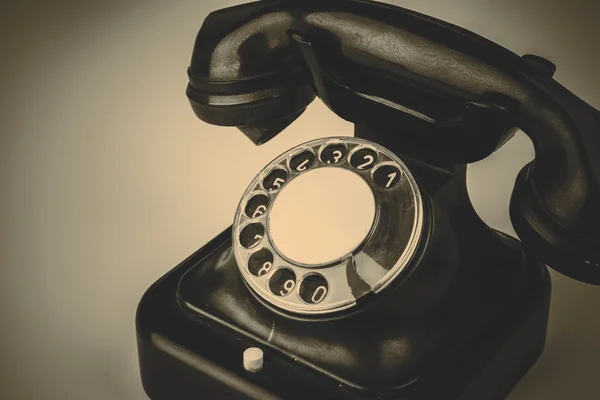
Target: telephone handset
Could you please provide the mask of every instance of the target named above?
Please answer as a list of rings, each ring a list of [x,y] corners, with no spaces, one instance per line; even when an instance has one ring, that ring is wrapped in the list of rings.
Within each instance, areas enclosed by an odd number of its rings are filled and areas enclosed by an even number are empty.
[[[554,64],[533,54],[521,57],[464,29],[399,7],[363,0],[304,1],[264,0],[216,11],[207,17],[197,37],[188,74],[187,96],[196,115],[209,124],[236,127],[258,146],[285,130],[317,96],[340,117],[355,124],[355,137],[329,137],[301,144],[277,157],[255,176],[242,196],[232,226],[186,260],[150,288],[140,303],[137,318],[139,353],[144,388],[152,399],[194,398],[203,393],[220,398],[291,398],[496,399],[505,397],[542,352],[546,334],[550,294],[548,266],[583,282],[600,285],[600,113],[553,80]],[[466,189],[466,164],[483,159],[504,144],[519,127],[533,140],[536,156],[519,174],[510,203],[510,216],[520,241],[486,227],[472,208]]]

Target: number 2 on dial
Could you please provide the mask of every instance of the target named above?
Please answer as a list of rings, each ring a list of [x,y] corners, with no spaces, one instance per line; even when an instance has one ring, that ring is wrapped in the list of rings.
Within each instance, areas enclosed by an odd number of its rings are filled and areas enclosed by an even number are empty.
[[[372,164],[374,160],[374,157],[370,155],[366,155],[362,158],[365,160],[369,160],[364,163],[358,166],[357,169],[361,170],[366,168]]]

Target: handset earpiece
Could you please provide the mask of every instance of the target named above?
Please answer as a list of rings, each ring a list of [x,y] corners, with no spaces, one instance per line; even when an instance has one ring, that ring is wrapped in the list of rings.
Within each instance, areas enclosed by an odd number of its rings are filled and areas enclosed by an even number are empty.
[[[600,284],[600,113],[553,80],[554,65],[537,56],[520,57],[492,42],[456,26],[395,6],[363,0],[301,1],[275,1],[258,2],[224,10],[209,17],[198,37],[190,71],[188,94],[197,115],[208,123],[240,127],[256,144],[263,143],[291,123],[317,95],[339,116],[360,126],[370,126],[365,137],[395,151],[432,162],[467,163],[483,159],[503,144],[516,128],[522,129],[534,143],[537,158],[519,175],[511,203],[511,217],[516,231],[530,252],[543,263],[585,282]]]
[[[278,12],[272,7],[278,3],[266,1],[247,4],[213,12],[206,19],[198,35],[193,51],[191,64],[188,70],[189,82],[186,92],[194,112],[201,120],[214,125],[238,127],[256,146],[264,143],[282,131],[298,117],[316,97],[309,84],[309,76],[298,58],[289,50],[290,44],[287,32],[293,22],[292,16],[285,12]]]

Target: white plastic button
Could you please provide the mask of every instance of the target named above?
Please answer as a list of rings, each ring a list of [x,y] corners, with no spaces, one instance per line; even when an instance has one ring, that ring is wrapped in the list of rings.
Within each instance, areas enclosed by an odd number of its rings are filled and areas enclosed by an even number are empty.
[[[264,357],[263,352],[260,348],[252,347],[245,350],[243,354],[243,365],[246,371],[251,372],[258,372],[262,369]]]

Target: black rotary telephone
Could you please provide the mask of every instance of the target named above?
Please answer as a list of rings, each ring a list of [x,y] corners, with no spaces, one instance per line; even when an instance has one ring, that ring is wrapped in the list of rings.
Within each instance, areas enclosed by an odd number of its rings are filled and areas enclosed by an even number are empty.
[[[446,399],[479,400],[504,398],[541,354],[545,343],[550,297],[549,267],[580,281],[600,285],[600,113],[553,80],[554,64],[531,54],[522,57],[459,27],[399,7],[363,0],[308,1],[263,0],[217,11],[206,17],[193,49],[187,94],[196,115],[209,124],[237,127],[256,145],[264,144],[291,124],[317,96],[334,112],[355,126],[355,137],[331,137],[300,144],[276,158],[257,174],[242,197],[232,225],[154,284],[141,299],[137,315],[139,357],[144,388],[151,399]],[[510,216],[520,241],[489,228],[475,213],[466,191],[466,164],[486,158],[508,140],[520,128],[533,140],[536,157],[518,175],[510,204]]]

